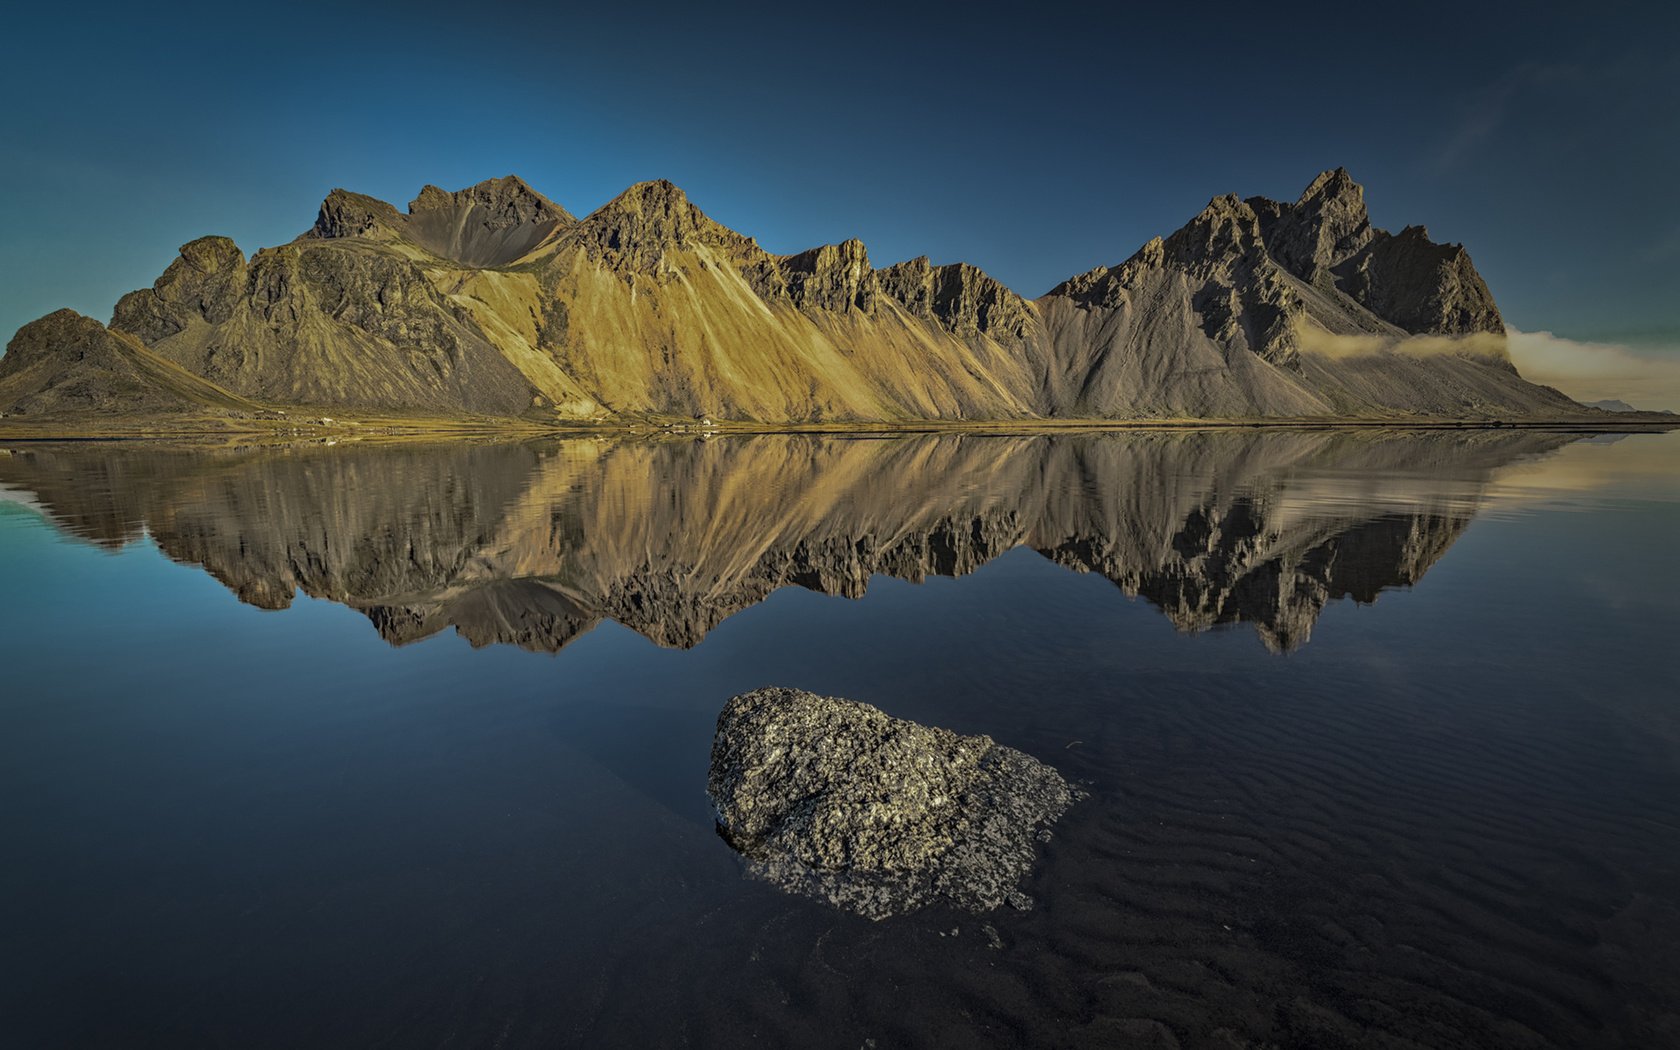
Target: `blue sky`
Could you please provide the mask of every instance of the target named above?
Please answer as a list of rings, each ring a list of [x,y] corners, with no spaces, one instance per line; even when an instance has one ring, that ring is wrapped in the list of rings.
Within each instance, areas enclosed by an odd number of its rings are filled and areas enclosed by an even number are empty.
[[[1085,9],[876,6],[664,8],[654,5],[319,5],[38,6],[9,15],[0,55],[6,163],[0,167],[0,330],[66,305],[105,319],[118,294],[149,284],[189,238],[229,234],[247,251],[295,237],[329,188],[340,185],[405,204],[426,181],[450,188],[513,172],[580,215],[638,179],[670,177],[715,218],[782,252],[858,235],[879,265],[918,254],[976,263],[1028,296],[1174,229],[1221,192],[1293,198],[1317,170],[1344,164],[1365,187],[1375,222],[1391,228],[1422,222],[1437,239],[1466,242],[1514,327],[1659,353],[1680,343],[1680,212],[1667,204],[1680,179],[1680,4],[1606,4],[1594,9],[1421,3],[1402,11],[1363,5],[1164,5],[1101,15]]]

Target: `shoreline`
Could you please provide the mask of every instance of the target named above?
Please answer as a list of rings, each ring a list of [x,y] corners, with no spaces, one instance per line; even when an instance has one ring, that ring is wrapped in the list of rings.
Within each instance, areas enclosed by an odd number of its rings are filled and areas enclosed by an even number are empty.
[[[575,423],[539,423],[521,419],[392,417],[232,420],[222,417],[189,417],[178,419],[13,422],[0,420],[0,443],[55,443],[180,441],[203,442],[220,440],[285,444],[335,444],[343,441],[394,440],[525,440],[579,438],[696,438],[783,434],[878,436],[957,434],[1011,436],[1138,431],[1145,432],[1246,429],[1325,430],[1544,430],[1587,433],[1652,432],[1680,429],[1680,416],[1640,412],[1597,419],[1577,416],[1491,419],[1436,417],[1310,417],[962,420],[763,422],[647,419]]]

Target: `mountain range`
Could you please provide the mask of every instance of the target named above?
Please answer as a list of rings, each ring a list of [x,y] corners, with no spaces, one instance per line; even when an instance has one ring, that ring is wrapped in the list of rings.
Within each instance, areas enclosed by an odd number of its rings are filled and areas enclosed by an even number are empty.
[[[1392,234],[1371,226],[1362,188],[1340,168],[1317,176],[1294,203],[1220,196],[1171,236],[1152,240],[1121,262],[1074,276],[1030,301],[971,265],[918,258],[877,269],[857,239],[783,256],[710,219],[669,181],[641,182],[581,219],[511,175],[452,193],[427,185],[404,211],[368,196],[335,189],[322,203],[313,226],[291,242],[247,256],[227,237],[191,241],[152,286],[121,297],[108,324],[63,310],[22,327],[0,360],[0,411],[10,420],[85,416],[197,414],[240,419],[304,410],[512,418],[544,423],[709,419],[763,424],[979,420],[1315,417],[1498,419],[1596,415],[1554,389],[1524,381],[1505,354],[1503,319],[1463,246],[1435,243],[1420,225]]]

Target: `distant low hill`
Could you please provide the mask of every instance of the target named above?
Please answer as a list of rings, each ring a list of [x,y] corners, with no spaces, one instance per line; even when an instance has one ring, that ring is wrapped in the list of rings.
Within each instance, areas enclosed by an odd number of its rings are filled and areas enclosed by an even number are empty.
[[[1371,226],[1360,187],[1341,169],[1320,174],[1294,203],[1220,196],[1171,237],[1152,240],[1122,262],[1076,276],[1028,301],[973,266],[916,259],[877,269],[858,240],[780,256],[710,219],[670,182],[639,183],[580,220],[511,175],[452,193],[426,186],[405,212],[377,199],[335,189],[322,204],[313,227],[291,242],[248,257],[223,236],[192,241],[151,287],[122,297],[108,327],[62,310],[22,328],[0,361],[0,412],[13,419],[101,414],[244,413],[285,405],[520,418],[542,422],[709,417],[762,423],[1073,418],[1417,417],[1475,419],[1581,416],[1586,409],[1554,389],[1524,381],[1505,354],[1502,317],[1463,246],[1437,244],[1417,225],[1394,235]]]
[[[188,411],[254,412],[262,407],[194,374],[151,350],[132,334],[108,328],[71,310],[61,310],[30,324],[12,343],[0,364],[0,401],[8,415],[25,416],[96,415],[118,413],[163,414]]]
[[[1653,410],[1642,410],[1621,399],[1610,399],[1585,402],[1586,407],[1614,413],[1633,413],[1649,411]],[[1654,410],[1664,415],[1673,415],[1673,411],[1665,410]]]

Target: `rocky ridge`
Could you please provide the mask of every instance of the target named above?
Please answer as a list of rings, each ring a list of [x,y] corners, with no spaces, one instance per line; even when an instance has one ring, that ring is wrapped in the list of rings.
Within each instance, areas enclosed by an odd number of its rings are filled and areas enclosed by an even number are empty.
[[[877,268],[856,239],[780,256],[710,218],[669,181],[640,182],[580,220],[511,175],[451,193],[426,185],[405,212],[372,197],[334,189],[304,236],[247,257],[226,237],[191,241],[153,286],[122,297],[110,323],[160,357],[239,396],[266,403],[529,418],[548,421],[695,417],[767,422],[971,419],[1347,416],[1489,418],[1579,415],[1583,408],[1554,390],[1522,381],[1502,352],[1503,320],[1463,246],[1435,244],[1420,226],[1389,234],[1370,224],[1362,188],[1340,169],[1319,175],[1294,202],[1219,196],[1175,234],[1150,241],[1123,262],[1087,271],[1029,302],[972,265],[916,259]],[[1407,350],[1419,335],[1437,340],[1428,355]],[[9,411],[39,412],[17,396]]]

